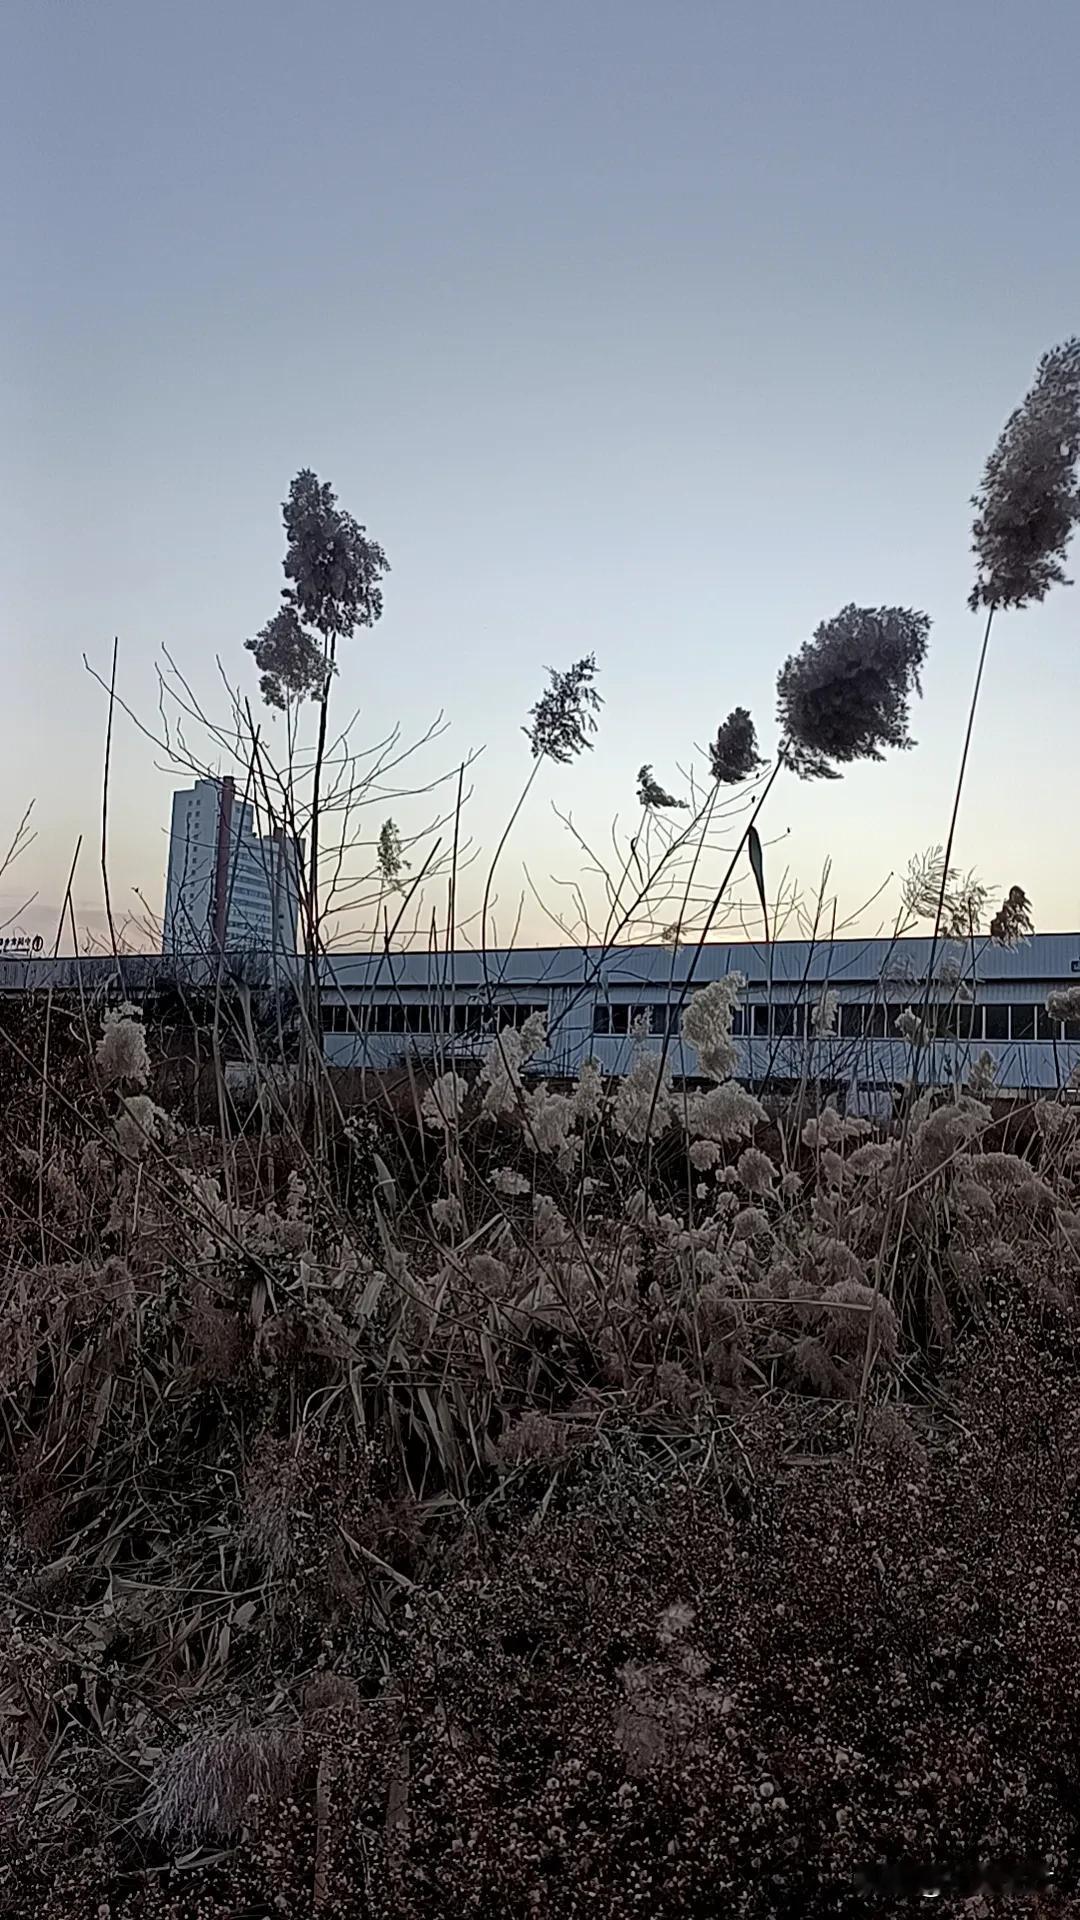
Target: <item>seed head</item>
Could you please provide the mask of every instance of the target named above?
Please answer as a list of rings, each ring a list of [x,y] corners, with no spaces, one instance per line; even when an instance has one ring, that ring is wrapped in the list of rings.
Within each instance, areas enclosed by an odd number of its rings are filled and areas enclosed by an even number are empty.
[[[403,869],[408,869],[409,863],[404,857],[400,831],[392,818],[388,818],[381,827],[377,842],[376,855],[380,875],[385,885],[392,890],[403,890],[401,878]]]
[[[746,978],[740,973],[732,972],[694,992],[684,1007],[681,1022],[681,1036],[685,1044],[697,1051],[700,1073],[717,1082],[729,1079],[735,1072],[739,1056],[732,1038],[733,1019]]]
[[[973,548],[978,564],[977,579],[968,600],[971,607],[1009,607],[1043,600],[1053,584],[1069,585],[1062,564],[1080,513],[1080,492],[1075,471],[1080,450],[1080,339],[1072,338],[1042,355],[1030,393],[1009,418],[987,463],[981,485],[974,498]]]
[[[1013,886],[990,922],[990,933],[993,940],[1000,945],[1011,947],[1019,944],[1032,936],[1034,927],[1030,901],[1021,887]]]
[[[884,748],[906,749],[914,744],[908,733],[908,706],[912,692],[921,693],[919,674],[924,661],[931,622],[926,614],[897,607],[861,608],[851,604],[816,630],[812,639],[787,660],[778,678],[778,718],[786,739],[788,762],[802,778],[838,778],[834,761],[844,764],[863,759],[882,760]]]
[[[108,1084],[125,1081],[144,1085],[149,1077],[150,1066],[144,1030],[137,1009],[132,1005],[126,1004],[117,1009],[110,1009],[104,1016],[102,1034],[96,1046],[96,1060],[103,1079]]]
[[[296,475],[282,511],[288,549],[283,568],[289,583],[284,596],[303,622],[327,637],[351,635],[357,625],[370,626],[381,617],[383,602],[381,580],[390,567],[382,547],[368,536],[365,528],[339,506],[334,490],[306,468]]]
[[[603,700],[592,684],[596,672],[595,655],[588,655],[563,672],[548,668],[551,685],[529,712],[533,724],[524,729],[531,743],[535,758],[546,757],[561,763],[568,763],[583,749],[592,747],[587,735],[596,731],[595,712],[599,710]]]
[[[710,750],[711,777],[719,784],[738,784],[752,777],[763,764],[757,753],[756,731],[749,710],[738,706],[727,716],[718,729],[716,738]]]
[[[971,1098],[980,1101],[986,1100],[992,1092],[996,1078],[997,1068],[993,1056],[984,1050],[979,1055],[970,1072],[966,1089]]]
[[[642,807],[650,810],[683,809],[687,808],[687,802],[676,798],[668,793],[654,777],[651,765],[647,764],[641,767],[638,776],[638,801]]]
[[[320,697],[327,684],[331,669],[318,642],[303,627],[293,606],[285,604],[255,637],[245,642],[246,649],[254,654],[260,673],[260,690],[267,705],[284,712],[291,701]]]
[[[822,1037],[835,1034],[837,1025],[838,1003],[836,994],[827,988],[813,1007],[811,1017],[812,1032],[815,1037]]]
[[[1080,1020],[1080,986],[1052,989],[1047,995],[1046,1004],[1047,1011],[1051,1018],[1068,1022]]]
[[[287,1790],[296,1771],[300,1751],[294,1738],[276,1729],[251,1728],[239,1725],[196,1733],[162,1761],[152,1779],[143,1809],[150,1828],[161,1836],[187,1843],[235,1836],[254,1816],[256,1802],[277,1799]]]

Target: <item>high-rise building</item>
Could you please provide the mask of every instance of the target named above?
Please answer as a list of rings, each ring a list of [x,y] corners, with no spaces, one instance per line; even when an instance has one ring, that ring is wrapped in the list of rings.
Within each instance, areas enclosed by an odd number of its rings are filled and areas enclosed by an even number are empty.
[[[266,833],[258,832],[253,805],[238,798],[232,777],[198,779],[192,789],[177,791],[173,797],[165,902],[163,949],[165,954],[267,952],[288,956],[296,954],[301,850],[276,824]]]

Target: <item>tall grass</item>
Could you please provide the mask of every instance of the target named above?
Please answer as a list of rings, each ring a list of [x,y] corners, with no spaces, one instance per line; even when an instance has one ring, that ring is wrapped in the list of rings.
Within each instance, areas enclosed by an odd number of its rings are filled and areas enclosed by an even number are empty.
[[[927,635],[924,615],[847,607],[781,670],[782,741],[766,774],[743,708],[719,730],[709,781],[674,827],[658,819],[673,797],[643,783],[643,830],[608,879],[601,951],[670,910],[689,954],[682,1015],[703,1070],[696,1086],[671,1084],[667,1049],[642,1034],[619,1084],[587,1065],[564,1087],[534,1072],[547,1037],[537,1020],[490,1034],[475,1074],[436,1056],[352,1111],[322,1057],[318,991],[259,1019],[250,986],[213,969],[200,1017],[181,1007],[184,1043],[208,1062],[214,1098],[201,1110],[176,1090],[176,1024],[148,1001],[80,999],[4,1011],[0,1206],[7,1256],[0,1294],[0,1912],[72,1920],[296,1914],[792,1915],[914,1911],[931,1895],[945,1912],[1077,1912],[1080,1733],[1071,1678],[1080,1593],[1077,1547],[1080,1149],[1075,1108],[1045,1099],[1000,1115],[971,1089],[909,1090],[899,1125],[874,1126],[831,1107],[808,1070],[788,1105],[733,1078],[734,979],[695,989],[696,964],[775,779],[790,766],[810,777],[902,745]],[[1022,598],[1002,559],[1011,526],[1038,598],[1073,519],[1072,471],[1034,457],[1062,426],[1065,389],[1046,377],[1033,404],[1039,435],[1010,423],[979,514],[990,608]],[[306,760],[294,706],[278,773],[241,702],[220,737],[309,837],[308,950],[324,953],[328,794],[346,846],[367,777],[326,728],[334,622],[317,657],[318,742]],[[533,709],[536,762],[572,759],[592,727],[591,662],[577,663]],[[439,872],[457,901],[464,771],[450,812],[412,876],[381,874],[376,949],[419,880]],[[722,789],[735,776],[742,834],[719,883],[710,878]],[[951,832],[941,860],[934,943],[950,886]]]

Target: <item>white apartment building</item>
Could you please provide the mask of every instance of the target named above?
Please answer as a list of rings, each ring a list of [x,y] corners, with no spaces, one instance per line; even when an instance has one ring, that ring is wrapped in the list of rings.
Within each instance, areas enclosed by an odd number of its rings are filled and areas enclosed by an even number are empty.
[[[163,950],[166,955],[256,951],[296,955],[301,849],[291,844],[281,828],[259,833],[253,805],[238,798],[232,777],[198,779],[192,789],[177,791],[173,796],[164,917]]]

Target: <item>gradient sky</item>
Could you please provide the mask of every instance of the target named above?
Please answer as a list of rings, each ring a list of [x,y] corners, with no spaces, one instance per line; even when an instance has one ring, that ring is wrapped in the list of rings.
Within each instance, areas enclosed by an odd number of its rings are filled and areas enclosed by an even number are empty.
[[[507,859],[501,899],[511,911],[524,859],[536,877],[582,870],[552,802],[596,838],[634,816],[634,774],[646,759],[668,785],[733,704],[749,704],[771,746],[776,669],[816,625],[851,600],[924,606],[935,621],[915,751],[815,788],[785,778],[769,802],[770,857],[812,886],[827,855],[844,912],[945,831],[979,636],[968,610],[970,495],[1007,412],[1022,397],[1041,349],[1080,328],[1080,11],[1068,0],[992,10],[981,0],[671,0],[453,0],[375,6],[366,0],[10,0],[5,10],[2,575],[5,642],[0,835],[35,797],[38,840],[0,889],[40,894],[24,926],[51,931],[78,835],[87,836],[75,889],[84,918],[95,912],[105,702],[81,666],[84,651],[104,673],[118,633],[122,697],[154,723],[156,657],[167,646],[205,699],[220,706],[215,655],[254,693],[244,641],[274,611],[281,582],[280,502],[297,467],[311,464],[389,551],[385,619],[349,648],[337,695],[373,740],[398,721],[409,737],[444,710],[451,731],[416,764],[427,777],[480,746],[469,824],[490,844],[529,768],[522,723],[550,665],[596,651],[606,703],[595,752],[569,769],[544,769]],[[956,855],[996,884],[1026,886],[1041,928],[1080,926],[1076,754],[1080,691],[1077,592],[1061,591],[1042,608],[1001,620],[975,743]],[[120,720],[114,745],[110,869],[119,910],[138,888],[160,910],[171,780],[132,725]],[[527,906],[522,929],[547,938],[539,908]]]

